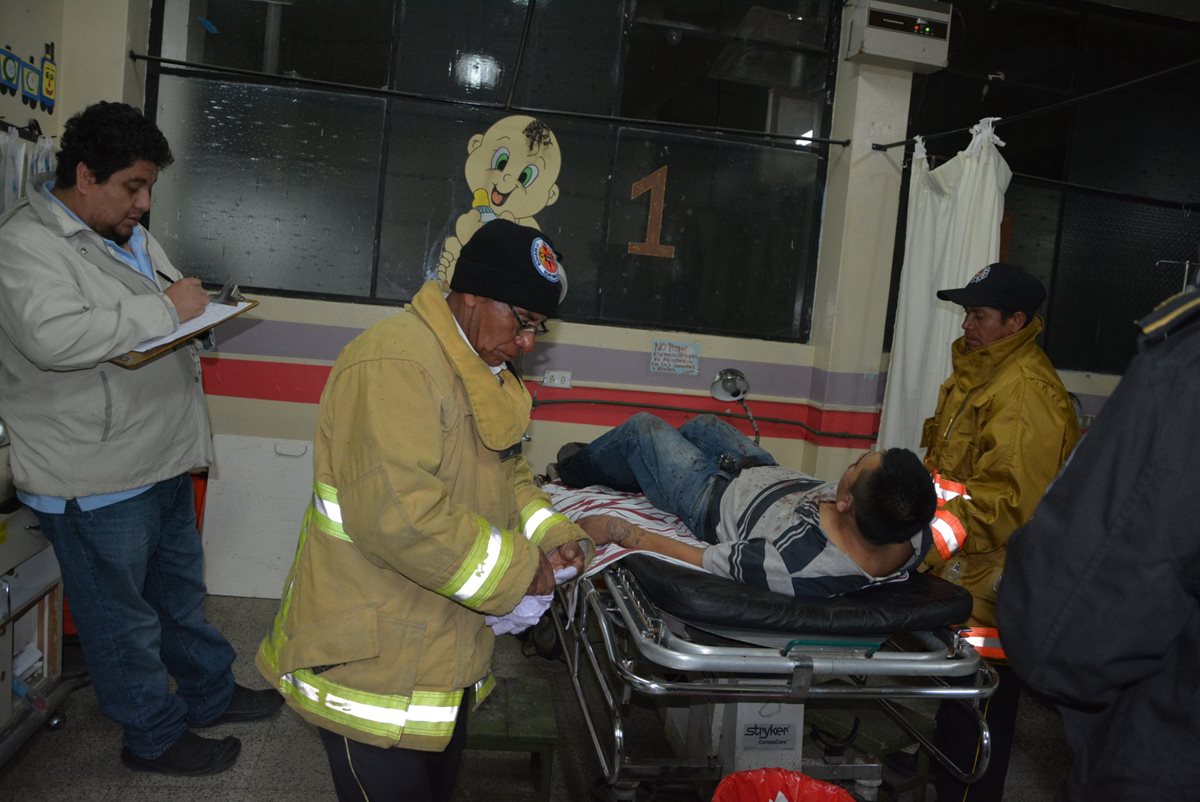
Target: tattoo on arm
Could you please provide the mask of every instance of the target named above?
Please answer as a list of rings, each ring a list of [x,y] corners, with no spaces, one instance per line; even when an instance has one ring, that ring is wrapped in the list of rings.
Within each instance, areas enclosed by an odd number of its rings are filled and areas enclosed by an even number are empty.
[[[650,551],[703,567],[704,549],[649,531],[612,515],[596,515],[582,518],[579,522],[581,526],[597,544],[615,543],[626,549]]]
[[[632,525],[618,518],[608,517],[605,522],[605,530],[611,541],[617,543],[623,547],[631,549],[640,549],[643,539],[643,531],[638,527]]]

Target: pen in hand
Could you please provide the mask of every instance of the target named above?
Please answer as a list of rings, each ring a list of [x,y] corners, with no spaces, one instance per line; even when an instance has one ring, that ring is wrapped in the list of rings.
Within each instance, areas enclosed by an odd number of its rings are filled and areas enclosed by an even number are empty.
[[[175,307],[181,323],[199,316],[207,308],[210,298],[198,278],[182,278],[173,281],[156,269],[156,273],[171,282],[164,290],[165,294]]]

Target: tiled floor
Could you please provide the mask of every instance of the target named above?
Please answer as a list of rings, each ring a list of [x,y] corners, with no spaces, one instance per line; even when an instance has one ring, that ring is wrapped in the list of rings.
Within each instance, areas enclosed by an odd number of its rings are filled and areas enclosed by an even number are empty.
[[[270,721],[213,728],[206,736],[238,735],[244,746],[233,769],[212,777],[174,778],[132,772],[118,762],[120,730],[100,714],[90,685],[74,692],[65,705],[66,726],[56,731],[41,730],[0,771],[0,802],[277,802],[282,801],[335,802],[325,755],[314,730],[286,709]],[[536,656],[524,657],[519,640],[501,637],[494,667],[498,676],[539,675],[549,680],[559,734],[550,802],[591,802],[601,769],[583,727],[565,666]],[[1005,799],[1017,802],[1051,802],[1069,763],[1055,711],[1028,697],[1022,702],[1017,745],[1012,761]],[[541,799],[532,786],[528,756],[516,753],[467,751],[456,802],[491,800],[521,802]],[[278,608],[275,600],[211,597],[208,615],[239,650],[234,670],[238,679],[253,687],[265,686],[252,664],[254,650]],[[654,713],[648,710],[629,724],[630,752],[667,756]],[[702,798],[683,789],[641,793],[638,800],[680,802]],[[68,646],[65,663],[79,660]]]

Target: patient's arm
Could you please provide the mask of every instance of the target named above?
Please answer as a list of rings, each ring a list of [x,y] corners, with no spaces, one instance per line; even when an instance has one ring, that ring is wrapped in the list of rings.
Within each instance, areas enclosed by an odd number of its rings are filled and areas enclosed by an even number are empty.
[[[603,515],[580,518],[577,522],[598,546],[613,542],[627,549],[650,551],[686,562],[702,568],[704,549],[686,544],[648,531],[615,516]]]

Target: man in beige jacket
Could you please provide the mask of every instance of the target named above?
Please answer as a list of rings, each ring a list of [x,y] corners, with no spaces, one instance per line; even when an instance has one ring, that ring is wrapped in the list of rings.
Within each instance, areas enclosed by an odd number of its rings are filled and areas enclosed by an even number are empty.
[[[273,691],[253,691],[233,683],[234,649],[205,618],[202,545],[197,533],[190,470],[209,466],[214,455],[196,347],[188,343],[133,371],[108,362],[147,339],[169,334],[205,309],[209,299],[198,278],[183,278],[139,221],[151,208],[151,191],[160,170],[173,162],[167,141],[154,124],[127,104],[100,102],[71,118],[65,127],[55,176],[40,176],[29,196],[0,220],[0,412],[11,432],[10,460],[19,498],[33,510],[57,557],[101,712],[123,727],[121,761],[134,770],[180,775],[210,774],[231,767],[241,747],[237,737],[205,738],[191,730],[217,723],[263,718],[281,706]]]

